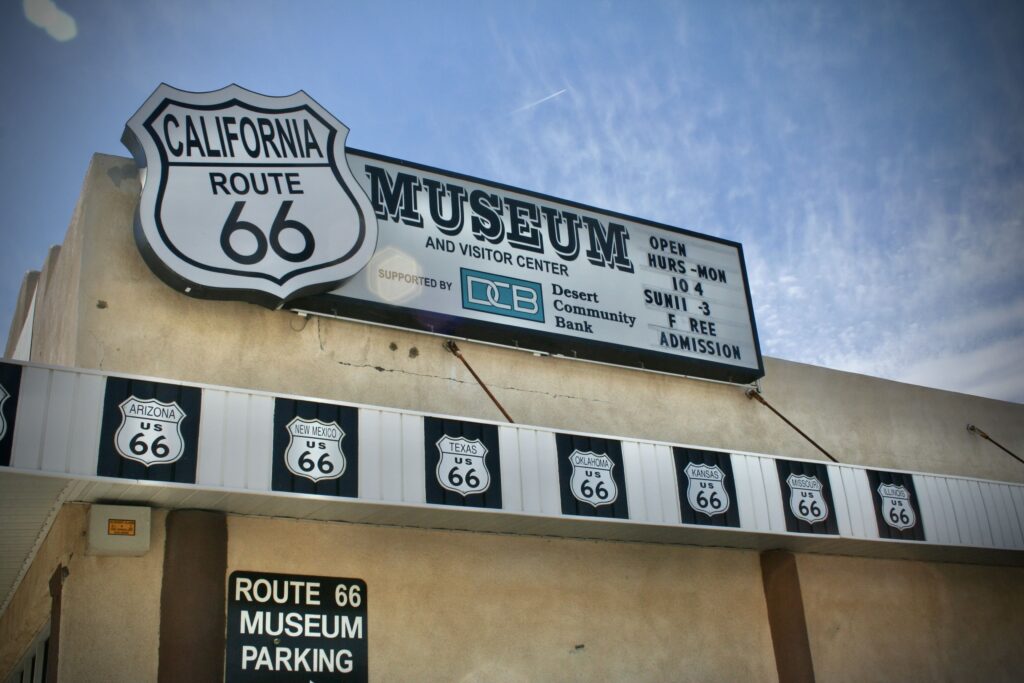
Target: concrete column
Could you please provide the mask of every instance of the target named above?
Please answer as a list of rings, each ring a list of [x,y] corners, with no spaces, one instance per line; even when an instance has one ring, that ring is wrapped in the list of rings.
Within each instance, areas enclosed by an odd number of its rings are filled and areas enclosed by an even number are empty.
[[[791,552],[780,550],[772,550],[761,553],[761,565],[764,590],[778,676],[781,683],[812,683],[815,679],[796,560]]]
[[[219,683],[223,680],[225,649],[225,590],[227,559],[227,527],[225,515],[221,513],[193,510],[174,510],[167,515],[165,551],[161,592],[158,682],[163,683],[177,683],[182,681]]]

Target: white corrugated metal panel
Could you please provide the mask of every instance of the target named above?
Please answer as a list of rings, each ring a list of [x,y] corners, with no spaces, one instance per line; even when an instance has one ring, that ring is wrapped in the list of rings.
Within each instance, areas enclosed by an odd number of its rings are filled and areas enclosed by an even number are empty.
[[[781,485],[777,468],[774,459],[760,456],[756,457],[759,462],[768,505],[768,510],[770,526],[770,530],[776,533],[786,533],[787,530],[783,507],[784,503]]]
[[[26,366],[23,370],[19,398],[18,418],[15,427],[11,466],[27,470],[88,475],[95,474],[105,383],[105,377],[76,372]]]
[[[737,494],[737,504],[739,512],[741,528],[748,530],[765,532],[769,531],[767,503],[764,494],[763,485],[760,480],[760,476],[751,476],[752,468],[751,462],[752,458],[743,454],[732,454],[731,460]],[[760,471],[758,467],[755,473],[759,475]]]
[[[836,504],[840,509],[837,513],[841,534],[859,538],[878,539],[879,535],[874,510],[874,506],[866,471],[862,469],[843,466],[829,466],[831,474],[833,468],[838,472],[841,486],[833,484],[833,495],[841,487],[842,504],[837,496]]]
[[[546,515],[561,515],[561,504],[558,481],[556,446],[554,433],[527,428],[502,426],[499,431],[502,467],[502,492],[503,508],[507,511]]]
[[[621,441],[622,451],[630,519],[638,522],[676,524],[681,522],[679,508],[678,489],[671,449],[666,446],[645,442]]]
[[[913,477],[921,507],[924,529],[927,539],[932,542],[952,545],[962,543],[951,497],[944,478],[928,475],[915,475]]]
[[[1014,499],[1014,495],[1015,489],[1021,488],[1005,484],[1000,484],[1001,496],[1006,512],[1009,526],[1013,529],[1014,547],[1024,549],[1024,519],[1022,515],[1023,510],[1017,505]]]
[[[248,393],[207,389],[203,394],[199,439],[196,484],[257,491],[271,491],[274,399],[270,397]]]
[[[835,508],[833,512],[836,518],[840,536],[854,536],[846,489],[844,483],[841,469],[835,465],[828,465],[827,470],[829,482]],[[851,496],[856,497],[856,489],[850,490]]]
[[[372,500],[413,503],[425,503],[425,471],[423,433],[423,417],[414,414],[368,409],[360,409],[359,414],[359,497]]]

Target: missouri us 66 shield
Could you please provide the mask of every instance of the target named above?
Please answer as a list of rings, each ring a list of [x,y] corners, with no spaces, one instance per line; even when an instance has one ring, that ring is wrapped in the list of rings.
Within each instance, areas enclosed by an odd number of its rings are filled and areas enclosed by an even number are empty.
[[[820,480],[814,476],[809,476],[790,474],[786,479],[791,491],[790,502],[790,508],[793,515],[797,518],[811,524],[823,521],[827,518],[829,513],[828,506],[822,494],[823,486]]]
[[[142,172],[143,189],[135,224],[136,241],[149,266],[169,284],[193,295],[249,300],[276,307],[295,297],[333,288],[366,266],[376,246],[377,226],[371,203],[349,169],[344,148],[349,129],[302,91],[281,98],[261,95],[233,85],[214,92],[192,93],[161,85],[126,125],[122,141],[133,154]]]

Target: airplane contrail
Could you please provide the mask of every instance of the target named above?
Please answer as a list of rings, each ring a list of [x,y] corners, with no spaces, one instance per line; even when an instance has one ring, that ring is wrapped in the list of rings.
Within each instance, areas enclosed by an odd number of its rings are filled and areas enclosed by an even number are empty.
[[[537,106],[542,103],[552,99],[561,95],[568,91],[568,88],[565,88],[545,97],[516,109],[511,112],[513,114],[518,113]]]

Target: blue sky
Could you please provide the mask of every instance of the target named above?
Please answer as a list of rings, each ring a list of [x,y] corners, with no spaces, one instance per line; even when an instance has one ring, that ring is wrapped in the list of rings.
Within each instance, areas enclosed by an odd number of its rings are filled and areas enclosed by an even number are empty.
[[[92,152],[128,155],[119,142],[124,123],[161,81],[186,90],[213,90],[233,82],[273,96],[304,89],[351,128],[349,145],[739,241],[744,248],[764,355],[1024,403],[1024,4],[1017,2],[832,2],[828,3],[654,2],[126,2],[5,2],[0,12],[0,207],[0,320],[6,330],[24,271],[41,267],[48,245],[61,243]]]

